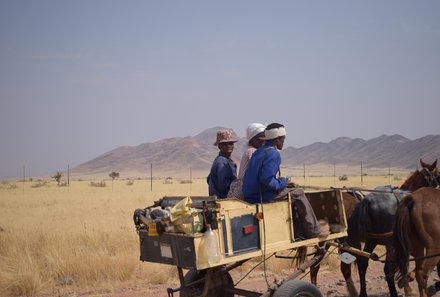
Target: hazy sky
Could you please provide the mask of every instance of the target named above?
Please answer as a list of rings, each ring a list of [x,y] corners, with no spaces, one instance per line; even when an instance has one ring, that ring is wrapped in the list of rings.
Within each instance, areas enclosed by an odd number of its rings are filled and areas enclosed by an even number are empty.
[[[49,175],[83,163],[119,146],[134,146],[171,137],[193,136],[208,128],[219,126],[232,128],[241,136],[245,136],[246,126],[252,122],[277,122],[285,124],[288,133],[287,146],[301,147],[318,141],[327,142],[341,136],[369,139],[385,134],[399,134],[412,139],[440,132],[440,1],[213,1],[0,1],[0,178],[21,177],[25,165],[27,176]]]

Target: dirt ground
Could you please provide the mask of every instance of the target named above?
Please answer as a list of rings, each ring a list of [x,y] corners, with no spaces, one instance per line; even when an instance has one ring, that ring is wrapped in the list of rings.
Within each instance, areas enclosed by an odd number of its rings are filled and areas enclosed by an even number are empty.
[[[86,292],[82,293],[77,292],[74,296],[114,297],[158,297],[167,296],[167,287],[176,288],[179,286],[177,282],[173,283],[160,285],[142,285],[128,289],[115,289],[110,293],[95,293],[91,294]],[[318,277],[318,286],[324,297],[342,297],[349,296],[345,286],[345,282],[339,270],[331,271],[323,267],[320,271]],[[368,295],[371,297],[383,297],[390,296],[383,271],[383,265],[379,262],[370,262],[369,268],[367,272],[367,281]],[[267,287],[263,271],[261,270],[255,270],[241,282],[237,287],[258,292],[265,292]],[[241,279],[246,272],[235,272],[234,269],[231,273],[234,283]],[[440,280],[435,269],[431,275],[429,281],[429,286]],[[357,271],[353,271],[356,288],[359,290],[359,284]],[[410,284],[416,296],[418,296],[417,285],[415,281]],[[404,296],[403,289],[398,289],[399,296]],[[274,277],[268,276],[269,283],[272,283]],[[285,273],[281,273],[277,278],[282,279]],[[307,274],[303,280],[310,281],[309,277]],[[433,296],[440,296],[438,292]],[[173,296],[179,296],[178,292]],[[66,296],[73,296],[71,295],[63,295]]]

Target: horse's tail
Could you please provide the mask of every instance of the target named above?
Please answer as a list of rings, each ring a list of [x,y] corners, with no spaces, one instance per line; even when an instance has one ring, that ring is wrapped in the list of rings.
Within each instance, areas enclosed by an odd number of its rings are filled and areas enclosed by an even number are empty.
[[[296,249],[295,259],[296,259],[294,266],[297,270],[307,259],[307,246],[301,246]]]
[[[408,269],[411,246],[410,234],[411,228],[410,213],[414,205],[414,201],[412,195],[406,197],[399,203],[396,214],[396,220],[394,230],[394,256],[396,263],[398,286],[399,284],[400,289],[408,283]]]

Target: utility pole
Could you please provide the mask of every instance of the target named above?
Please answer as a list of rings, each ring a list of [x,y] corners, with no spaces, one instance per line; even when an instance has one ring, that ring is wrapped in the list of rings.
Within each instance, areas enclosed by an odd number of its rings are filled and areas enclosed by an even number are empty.
[[[389,166],[389,170],[388,174],[389,178],[389,183],[391,186],[391,177],[390,164]]]
[[[306,170],[305,163],[303,163],[303,172],[304,184],[304,188],[306,185]]]
[[[190,165],[190,194],[192,190],[192,168]]]
[[[361,186],[363,186],[363,171],[362,160],[361,163]]]
[[[152,193],[153,190],[153,166],[151,162],[150,167],[150,189]]]
[[[68,163],[67,170],[67,181],[68,193],[70,190],[70,166]]]
[[[24,196],[25,181],[25,165],[23,165],[23,177],[22,186],[23,184],[22,189],[22,193]]]

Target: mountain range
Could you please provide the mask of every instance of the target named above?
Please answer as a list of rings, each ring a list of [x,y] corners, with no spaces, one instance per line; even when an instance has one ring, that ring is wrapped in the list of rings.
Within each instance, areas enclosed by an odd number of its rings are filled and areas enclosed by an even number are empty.
[[[119,172],[121,178],[150,177],[150,173],[155,177],[163,177],[174,176],[178,177],[201,176],[207,176],[213,160],[218,153],[218,148],[213,145],[217,131],[225,128],[221,127],[214,127],[205,130],[195,136],[169,138],[150,143],[144,143],[137,146],[121,146],[103,154],[72,169],[71,174],[79,176],[106,176],[113,171]],[[282,165],[286,167],[304,166],[332,165],[336,164],[346,166],[359,166],[361,161],[364,168],[398,168],[404,170],[414,169],[419,159],[431,162],[440,157],[440,135],[429,135],[413,140],[404,137],[397,135],[384,135],[368,140],[357,138],[340,137],[327,143],[317,142],[300,148],[286,147],[281,151]],[[246,138],[240,138],[235,147],[232,157],[238,165],[242,154],[246,148],[247,144]]]

